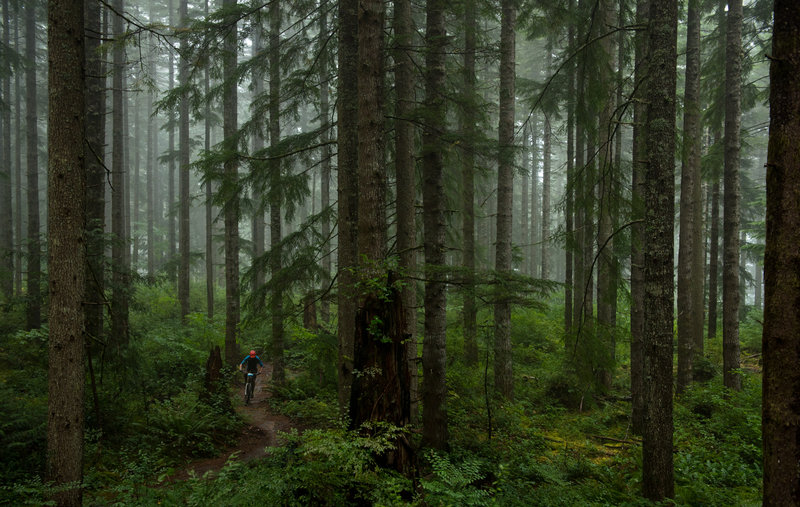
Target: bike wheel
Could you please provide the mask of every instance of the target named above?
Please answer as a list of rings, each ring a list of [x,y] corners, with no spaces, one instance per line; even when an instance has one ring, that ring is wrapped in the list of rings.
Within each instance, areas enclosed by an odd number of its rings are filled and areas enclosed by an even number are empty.
[[[249,381],[246,385],[245,390],[244,403],[247,405],[252,397],[252,385]]]

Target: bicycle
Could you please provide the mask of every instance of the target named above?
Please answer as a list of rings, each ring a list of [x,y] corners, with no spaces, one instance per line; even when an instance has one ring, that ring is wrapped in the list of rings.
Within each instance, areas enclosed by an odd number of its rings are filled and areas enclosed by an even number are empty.
[[[244,404],[247,405],[254,395],[255,385],[255,379],[259,372],[248,372],[246,381],[245,385],[244,398]]]

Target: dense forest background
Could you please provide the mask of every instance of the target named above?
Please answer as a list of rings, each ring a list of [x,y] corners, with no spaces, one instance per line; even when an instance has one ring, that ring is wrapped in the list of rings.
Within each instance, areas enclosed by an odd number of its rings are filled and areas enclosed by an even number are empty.
[[[800,499],[785,463],[796,462],[790,399],[795,399],[797,301],[774,287],[797,290],[796,252],[797,234],[792,171],[769,171],[792,163],[792,136],[778,137],[778,119],[791,124],[797,86],[774,77],[797,75],[797,48],[778,34],[795,32],[800,13],[788,0],[599,0],[539,1],[219,0],[2,0],[0,170],[0,503],[241,505],[257,498],[274,505],[651,505],[670,498],[680,505],[745,505]],[[253,348],[268,365],[263,413],[292,420],[260,460],[232,459],[203,475],[185,473],[192,462],[243,449],[250,413],[241,411],[239,362]],[[769,111],[780,102],[787,117]]]

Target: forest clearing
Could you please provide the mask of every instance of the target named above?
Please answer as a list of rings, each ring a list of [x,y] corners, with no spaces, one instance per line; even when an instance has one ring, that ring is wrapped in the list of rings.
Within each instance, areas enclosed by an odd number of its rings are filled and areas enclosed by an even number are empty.
[[[693,506],[800,505],[800,52],[800,3],[793,0],[424,0],[267,0],[0,0],[0,505],[126,505]]]

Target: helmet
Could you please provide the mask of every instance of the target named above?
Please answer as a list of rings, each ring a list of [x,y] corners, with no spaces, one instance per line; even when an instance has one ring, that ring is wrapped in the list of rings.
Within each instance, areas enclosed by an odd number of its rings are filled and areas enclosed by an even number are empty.
[[[255,350],[251,350],[249,354],[250,357],[255,357],[256,355],[256,354]]]

